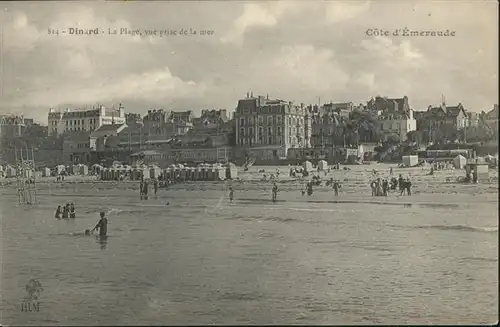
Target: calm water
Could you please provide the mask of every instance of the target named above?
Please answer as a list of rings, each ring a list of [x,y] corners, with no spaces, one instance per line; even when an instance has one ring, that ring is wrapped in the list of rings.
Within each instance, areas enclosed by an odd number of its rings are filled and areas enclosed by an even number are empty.
[[[373,204],[367,186],[350,193],[348,185],[334,204],[331,190],[320,190],[311,197],[301,197],[296,184],[281,185],[280,202],[271,204],[268,183],[263,190],[264,183],[235,184],[235,203],[229,205],[224,184],[189,185],[161,192],[158,199],[139,202],[135,184],[119,185],[113,184],[52,186],[41,190],[38,206],[30,208],[16,206],[12,188],[1,191],[2,222],[2,323],[10,325],[24,324],[49,325],[212,324],[399,324],[492,323],[498,321],[498,220],[496,190],[472,195],[470,185],[453,186],[455,195],[435,193],[430,196],[421,193],[411,197],[390,197]],[[40,312],[20,312],[20,302],[26,294],[25,285],[33,277],[42,283]],[[94,226],[101,208],[109,214],[108,241],[99,241],[93,236],[71,236]],[[55,206],[74,200],[77,210],[77,219],[68,221],[53,219]]]

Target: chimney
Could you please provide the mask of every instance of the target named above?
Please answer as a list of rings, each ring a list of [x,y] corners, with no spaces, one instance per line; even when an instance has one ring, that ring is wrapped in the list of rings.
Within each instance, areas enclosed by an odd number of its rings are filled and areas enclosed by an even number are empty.
[[[251,98],[253,98],[253,92],[251,92]]]
[[[248,100],[249,96],[249,92],[247,92],[246,97]]]
[[[120,102],[118,111],[119,113],[119,117],[122,118],[125,116],[124,113],[124,108]]]

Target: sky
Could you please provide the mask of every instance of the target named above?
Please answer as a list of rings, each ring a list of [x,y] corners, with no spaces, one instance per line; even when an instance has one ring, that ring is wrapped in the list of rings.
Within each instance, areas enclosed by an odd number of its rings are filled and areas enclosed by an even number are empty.
[[[300,103],[349,102],[364,103],[376,95],[392,97],[408,96],[411,108],[425,111],[429,105],[440,105],[443,94],[448,105],[463,104],[466,109],[474,111],[489,111],[498,100],[498,3],[494,1],[356,1],[309,1],[199,2],[194,1],[38,2],[0,2],[0,113],[22,114],[46,125],[48,108],[65,109],[103,104],[108,107],[122,103],[126,112],[146,113],[148,109],[193,110],[197,113],[204,108],[222,108],[233,111],[239,99],[246,97],[247,92]],[[455,36],[394,36],[393,31],[405,28],[416,31],[453,31]],[[98,29],[99,35],[68,35],[69,28]],[[156,35],[120,35],[121,29],[138,30],[142,32],[156,30]],[[197,35],[179,35],[180,29],[197,31]],[[388,35],[373,35],[373,28],[388,31]],[[177,30],[177,35],[159,35],[161,31]],[[200,35],[201,30],[214,32],[209,35]],[[60,34],[50,34],[49,29]],[[118,34],[108,34],[116,29]]]

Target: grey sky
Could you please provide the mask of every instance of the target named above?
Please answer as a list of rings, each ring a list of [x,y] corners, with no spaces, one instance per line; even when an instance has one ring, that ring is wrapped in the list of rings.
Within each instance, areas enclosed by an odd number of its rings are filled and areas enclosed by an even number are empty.
[[[293,101],[307,103],[333,101],[366,102],[371,96],[380,95],[395,97],[407,95],[414,110],[424,110],[430,104],[438,104],[443,93],[450,104],[461,102],[471,111],[490,110],[498,97],[498,4],[494,1],[388,1],[366,2],[361,1],[211,2],[135,2],[60,2],[0,3],[0,24],[3,34],[0,112],[23,113],[46,124],[48,108],[100,103],[107,105],[122,102],[126,111],[143,113],[152,108],[179,109],[223,108],[234,109],[237,102],[247,91]],[[216,32],[211,36],[132,37],[128,36],[48,35],[48,28],[64,30],[71,27],[108,29],[113,28],[150,29],[208,29]],[[401,29],[406,27],[418,30],[455,30],[456,37],[370,37],[365,33],[368,28]]]

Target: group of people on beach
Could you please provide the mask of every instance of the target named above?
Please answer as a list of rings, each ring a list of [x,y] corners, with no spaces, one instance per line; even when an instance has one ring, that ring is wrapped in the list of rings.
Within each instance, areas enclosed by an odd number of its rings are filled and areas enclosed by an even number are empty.
[[[70,202],[63,206],[58,206],[55,213],[55,218],[57,219],[61,219],[61,218],[65,219],[72,218],[76,218],[75,207],[73,201],[70,205]]]
[[[404,194],[406,190],[407,195],[411,195],[411,189],[412,183],[409,177],[405,178],[400,174],[398,179],[393,177],[389,180],[384,178],[380,178],[373,179],[370,183],[371,190],[372,192],[372,196],[387,196],[389,191],[390,190],[394,191],[398,189],[399,186],[400,196]],[[391,172],[392,174],[392,167]]]

